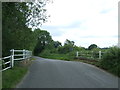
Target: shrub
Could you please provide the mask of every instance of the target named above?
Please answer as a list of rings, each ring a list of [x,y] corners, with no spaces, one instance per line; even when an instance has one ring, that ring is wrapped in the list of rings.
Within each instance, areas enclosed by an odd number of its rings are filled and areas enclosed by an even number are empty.
[[[65,45],[63,46],[58,48],[58,52],[61,54],[66,54],[73,51],[73,46],[69,45]]]
[[[46,56],[50,54],[50,50],[46,49],[42,51],[39,55],[40,56]]]
[[[50,53],[58,53],[58,50],[56,48],[52,48],[54,49],[50,50]]]
[[[106,69],[111,72],[115,74],[116,75],[120,76],[120,73],[117,72],[120,72],[120,68],[119,70],[120,66],[120,48],[119,48],[115,46],[113,47],[112,47],[109,49],[107,51],[103,56],[103,58],[100,62],[100,66],[105,69]]]

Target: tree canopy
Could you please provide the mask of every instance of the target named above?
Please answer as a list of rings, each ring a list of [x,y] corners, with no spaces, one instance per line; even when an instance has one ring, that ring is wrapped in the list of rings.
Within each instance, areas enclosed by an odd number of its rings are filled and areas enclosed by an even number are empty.
[[[47,21],[47,16],[46,16],[44,8],[43,8],[46,4],[48,0],[43,0],[43,1],[38,3],[34,2],[28,2],[30,3],[22,2],[3,2],[2,5],[2,50],[3,56],[9,55],[9,50],[12,49],[26,49],[33,50],[35,46],[36,42],[35,39],[36,41],[35,37],[36,38],[34,33],[31,28],[27,28],[30,26],[35,27],[37,27],[38,24],[42,24],[46,19]],[[36,20],[35,22],[36,18],[38,18],[37,23]]]
[[[53,48],[53,41],[51,35],[50,37],[50,33],[44,30],[40,30],[38,29],[34,31],[35,34],[37,38],[37,43],[34,50],[34,54],[37,55],[41,52],[42,52],[43,49],[52,48]]]
[[[91,44],[88,48],[88,50],[91,50],[98,47],[96,44]]]

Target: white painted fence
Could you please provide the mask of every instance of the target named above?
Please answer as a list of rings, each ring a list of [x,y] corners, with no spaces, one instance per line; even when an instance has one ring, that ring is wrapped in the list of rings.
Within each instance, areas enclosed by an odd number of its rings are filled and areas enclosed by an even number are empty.
[[[93,51],[85,53],[86,52],[77,51],[76,53],[76,57],[83,56],[88,57],[89,55],[89,58],[94,58],[93,52],[94,53]],[[98,59],[102,59],[102,54],[106,52],[97,51],[99,52],[95,52],[98,54]]]
[[[11,55],[6,57],[0,58],[1,59],[3,63],[2,62],[3,65],[1,66],[4,66],[8,64],[9,65],[1,70],[4,71],[10,68],[13,68],[14,66],[14,61],[23,60],[30,58],[32,55],[32,51],[24,50],[26,49],[20,50],[16,50],[12,49],[11,51],[10,49]],[[6,62],[3,62],[7,59],[10,59]],[[18,53],[19,53],[19,54],[18,55]],[[22,57],[22,58],[21,59],[21,57]]]

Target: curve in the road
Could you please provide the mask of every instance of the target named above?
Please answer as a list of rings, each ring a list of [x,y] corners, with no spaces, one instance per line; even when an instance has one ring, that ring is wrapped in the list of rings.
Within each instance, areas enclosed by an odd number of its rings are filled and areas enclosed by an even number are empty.
[[[118,77],[116,77],[96,67],[92,65],[87,64],[79,62],[69,61],[56,60],[40,58],[41,57],[35,57],[36,59],[30,67],[28,73],[24,78],[17,86],[17,88],[117,88],[118,86]]]

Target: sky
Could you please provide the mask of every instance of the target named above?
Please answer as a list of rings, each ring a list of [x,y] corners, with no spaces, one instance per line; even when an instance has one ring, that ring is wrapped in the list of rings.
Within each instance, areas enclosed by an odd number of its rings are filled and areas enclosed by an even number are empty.
[[[48,20],[48,22],[44,23],[41,28],[43,30],[47,30],[51,35],[54,41],[60,41],[63,45],[65,41],[67,39],[68,39],[75,42],[75,45],[79,46],[86,47],[86,48],[92,44],[96,44],[98,46],[102,48],[111,46],[119,44],[118,43],[118,1],[120,0],[53,0],[53,3],[46,6],[47,10],[47,13],[51,16]]]

